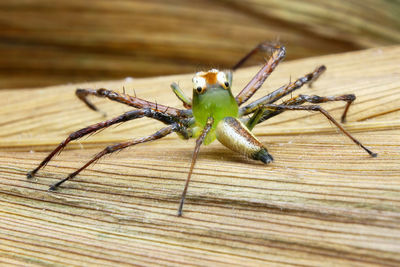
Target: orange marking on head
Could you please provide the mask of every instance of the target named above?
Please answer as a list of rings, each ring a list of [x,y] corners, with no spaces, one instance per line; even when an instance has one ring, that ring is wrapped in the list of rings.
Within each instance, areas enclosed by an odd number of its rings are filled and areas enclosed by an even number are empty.
[[[217,83],[217,74],[219,73],[215,72],[207,72],[204,74],[200,76],[203,77],[206,81],[207,84],[213,84]]]

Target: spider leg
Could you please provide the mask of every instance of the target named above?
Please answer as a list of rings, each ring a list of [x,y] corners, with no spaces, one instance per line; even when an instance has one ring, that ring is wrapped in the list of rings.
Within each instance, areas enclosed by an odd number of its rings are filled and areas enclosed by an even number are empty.
[[[211,117],[209,117],[205,126],[201,134],[196,141],[196,145],[193,153],[192,160],[190,168],[188,175],[182,195],[180,203],[178,210],[178,216],[181,216],[185,198],[190,180],[190,179],[192,175],[193,169],[197,159],[198,154],[200,150],[200,147],[204,140],[208,132],[211,130],[214,119]]]
[[[272,50],[270,49],[275,49],[279,46],[278,45],[268,41],[265,41],[260,43],[255,47],[247,54],[236,63],[231,69],[234,71],[241,67],[246,61],[259,52],[268,52]]]
[[[183,106],[188,109],[190,109],[192,106],[192,100],[191,98],[186,96],[177,83],[176,84],[175,82],[171,84],[171,87],[173,91],[177,97],[177,98],[183,102]]]
[[[53,191],[57,189],[60,185],[74,177],[91,164],[107,154],[110,154],[116,151],[118,151],[131,146],[159,139],[164,137],[174,132],[179,131],[181,126],[176,123],[163,128],[151,135],[141,138],[121,143],[113,145],[107,146],[104,150],[100,152],[84,165],[80,168],[74,172],[70,174],[65,178],[52,185],[49,190]]]
[[[236,97],[236,100],[239,106],[246,102],[250,98],[254,95],[254,93],[258,90],[273,71],[279,63],[281,61],[282,61],[286,54],[286,48],[282,45],[275,45],[273,46],[266,43],[262,43],[248,54],[245,58],[242,59],[239,63],[234,66],[234,69],[239,67],[246,60],[259,49],[261,49],[257,47],[269,47],[274,50],[273,51],[272,55],[269,59],[256,75],[249,82]]]
[[[239,115],[246,115],[251,113],[257,110],[260,105],[273,103],[285,96],[300,88],[305,84],[309,84],[315,81],[326,69],[324,65],[318,67],[312,72],[304,76],[299,78],[295,81],[279,88],[263,97],[258,99],[247,105],[239,109]]]
[[[313,111],[317,111],[323,114],[327,119],[333,123],[346,135],[356,144],[366,151],[370,156],[375,157],[377,156],[378,155],[367,148],[347,131],[325,110],[318,105],[308,105],[304,106],[298,105],[282,105],[266,104],[268,105],[264,105],[264,108],[273,110],[277,111],[290,110],[302,110]]]
[[[177,122],[184,123],[184,121],[176,117],[160,112],[154,111],[148,108],[144,109],[129,111],[117,117],[91,125],[72,133],[51,152],[35,169],[27,173],[27,178],[33,178],[35,174],[51,160],[57,153],[61,152],[64,147],[70,142],[97,131],[108,127],[112,125],[144,117],[148,117],[153,118],[162,122],[166,124],[172,124]],[[185,132],[183,130],[181,135],[186,136]]]
[[[284,102],[283,101],[283,105],[292,106],[297,106],[307,102],[315,104],[328,102],[333,101],[345,101],[346,103],[343,113],[341,117],[341,121],[342,123],[346,122],[346,117],[350,106],[357,97],[353,94],[345,94],[347,95],[333,96],[323,97],[315,95],[310,96],[306,95],[300,95]],[[284,110],[264,110],[262,117],[255,123],[257,124],[262,122],[266,120],[283,112]]]
[[[191,117],[191,111],[187,110],[182,110],[148,101],[135,97],[125,94],[121,94],[114,91],[103,88],[98,89],[77,89],[76,94],[80,100],[82,100],[91,110],[98,111],[97,107],[90,102],[87,98],[88,95],[93,95],[99,97],[105,97],[111,100],[131,106],[139,109],[148,108],[152,109],[154,111],[161,112],[172,116],[185,117]]]

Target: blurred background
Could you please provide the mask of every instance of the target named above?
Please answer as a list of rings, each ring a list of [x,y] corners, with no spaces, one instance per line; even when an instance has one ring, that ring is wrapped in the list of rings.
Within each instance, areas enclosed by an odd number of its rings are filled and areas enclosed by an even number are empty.
[[[145,1],[131,0],[94,0],[90,1],[74,0],[1,0],[0,8],[0,88],[13,88],[32,87],[99,80],[106,80],[130,77],[142,77],[180,73],[189,73],[210,67],[225,68],[231,66],[258,43],[265,40],[279,41],[288,47],[287,60],[396,44],[400,44],[400,0],[348,0],[326,1],[311,0],[305,1],[283,0],[224,0],[204,1],[182,0],[149,0]],[[262,56],[256,60],[259,64],[262,60]]]

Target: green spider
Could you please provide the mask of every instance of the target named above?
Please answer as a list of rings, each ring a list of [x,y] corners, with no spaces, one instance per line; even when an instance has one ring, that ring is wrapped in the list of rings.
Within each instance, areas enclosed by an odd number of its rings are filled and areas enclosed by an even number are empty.
[[[272,50],[272,54],[270,58],[258,72],[235,98],[231,91],[232,73],[231,69],[225,72],[214,69],[204,72],[197,72],[193,78],[193,99],[188,98],[175,82],[171,86],[174,93],[183,103],[185,109],[179,109],[158,104],[124,94],[105,89],[77,89],[76,94],[90,108],[99,111],[92,103],[87,100],[88,95],[104,97],[136,108],[119,116],[87,127],[72,133],[51,152],[35,169],[27,173],[27,177],[31,178],[71,141],[118,123],[124,122],[144,117],[152,118],[162,122],[168,126],[146,137],[108,146],[80,168],[63,179],[52,185],[48,190],[55,190],[66,181],[71,179],[91,164],[107,154],[138,144],[159,139],[175,132],[184,139],[197,138],[190,168],[178,210],[178,216],[181,216],[184,202],[189,183],[201,144],[209,144],[216,139],[231,150],[267,164],[273,161],[273,157],[268,153],[267,148],[250,132],[256,125],[287,110],[307,110],[320,112],[338,127],[342,132],[373,157],[378,156],[363,145],[349,133],[326,111],[318,105],[301,105],[305,103],[317,104],[332,101],[346,101],[346,105],[340,121],[344,122],[350,105],[356,99],[354,94],[327,97],[300,95],[287,100],[280,104],[272,104],[306,84],[310,85],[326,70],[325,66],[320,66],[310,73],[245,106],[241,107],[262,85],[278,64],[285,57],[286,51],[285,46],[262,43],[256,47],[234,66],[232,70],[236,70],[250,57],[258,51]]]

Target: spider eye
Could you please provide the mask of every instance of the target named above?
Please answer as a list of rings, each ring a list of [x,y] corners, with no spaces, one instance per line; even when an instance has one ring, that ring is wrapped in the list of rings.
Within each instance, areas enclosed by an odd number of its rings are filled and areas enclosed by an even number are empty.
[[[228,88],[230,84],[228,84],[230,83],[226,81],[224,84],[226,88]]]
[[[201,88],[200,86],[196,88],[197,92],[200,93],[202,92],[202,86]]]

